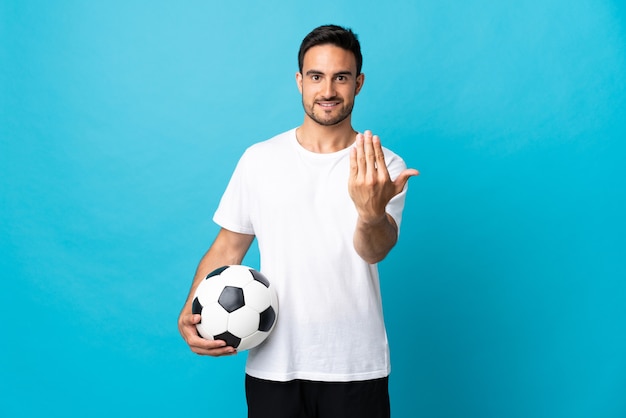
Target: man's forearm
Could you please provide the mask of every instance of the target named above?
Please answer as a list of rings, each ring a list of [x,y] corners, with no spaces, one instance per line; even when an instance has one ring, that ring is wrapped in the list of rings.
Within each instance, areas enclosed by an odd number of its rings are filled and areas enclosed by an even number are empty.
[[[354,247],[356,251],[364,260],[370,264],[374,264],[382,261],[393,247],[397,241],[397,227],[394,220],[390,215],[386,214],[386,216],[376,223],[365,223],[359,217],[354,234]]]

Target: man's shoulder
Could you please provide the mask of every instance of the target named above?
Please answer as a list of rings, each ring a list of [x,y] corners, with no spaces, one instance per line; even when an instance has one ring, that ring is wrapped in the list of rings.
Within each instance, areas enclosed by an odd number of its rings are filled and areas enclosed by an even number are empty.
[[[398,174],[407,168],[406,164],[402,157],[390,149],[383,146],[383,151],[385,159],[386,164],[390,175],[393,178],[397,177]]]
[[[293,129],[274,136],[274,137],[252,144],[247,148],[241,157],[240,162],[241,165],[255,169],[268,166],[268,164],[274,164],[278,161],[290,160],[293,148],[293,141],[295,141],[295,129]]]
[[[295,128],[286,131],[278,134],[268,139],[255,143],[248,148],[247,152],[264,152],[270,150],[275,150],[279,148],[283,148],[290,145],[295,137]]]
[[[382,147],[385,158],[387,161],[394,160],[402,160],[402,157],[394,151],[388,148],[383,145]]]

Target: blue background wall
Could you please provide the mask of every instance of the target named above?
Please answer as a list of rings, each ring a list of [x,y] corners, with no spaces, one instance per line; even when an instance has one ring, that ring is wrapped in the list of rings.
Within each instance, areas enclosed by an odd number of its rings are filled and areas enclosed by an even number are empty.
[[[176,320],[196,265],[218,230],[210,218],[240,153],[252,143],[300,124],[303,117],[295,79],[297,49],[303,36],[317,24],[336,23],[351,27],[361,36],[367,81],[355,107],[354,123],[359,130],[371,129],[423,175],[411,181],[400,244],[381,266],[393,365],[391,393],[395,417],[626,417],[626,173],[624,168],[626,128],[626,6],[619,0],[424,1],[260,2],[19,1],[1,0],[0,5],[0,253],[2,324],[0,336],[0,417],[201,416],[245,416],[242,376],[245,353],[233,358],[211,359],[193,356],[177,333]],[[254,249],[245,262],[258,263]]]

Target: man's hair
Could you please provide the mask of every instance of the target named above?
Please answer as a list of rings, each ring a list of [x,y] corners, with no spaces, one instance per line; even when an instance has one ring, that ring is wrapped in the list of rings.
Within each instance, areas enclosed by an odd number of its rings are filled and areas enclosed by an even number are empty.
[[[307,35],[303,40],[301,44],[298,56],[299,71],[302,72],[304,56],[309,49],[315,46],[330,44],[352,52],[356,60],[357,74],[355,75],[360,75],[362,67],[362,57],[360,45],[356,34],[353,33],[351,29],[342,27],[335,25],[325,25],[316,28]]]

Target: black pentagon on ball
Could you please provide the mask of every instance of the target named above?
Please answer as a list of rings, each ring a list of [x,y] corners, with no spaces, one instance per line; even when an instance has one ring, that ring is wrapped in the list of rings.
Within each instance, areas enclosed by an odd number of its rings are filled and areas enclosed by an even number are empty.
[[[273,308],[270,306],[264,311],[260,313],[259,330],[266,332],[270,330],[275,322],[276,314]]]
[[[227,331],[225,332],[214,336],[214,340],[221,340],[225,341],[227,345],[232,347],[237,348],[241,342],[241,338],[238,337],[234,335]]]
[[[229,313],[230,313],[244,306],[245,302],[243,290],[242,288],[230,286],[225,286],[222,291],[218,299],[218,303]]]
[[[227,266],[223,266],[214,270],[208,274],[205,278],[205,280],[210,278],[214,276],[220,275],[222,272],[228,268],[229,268],[228,264]]]
[[[261,283],[268,289],[270,285],[269,281],[263,274],[256,270],[252,269],[250,269],[250,271],[254,279],[255,280]]]
[[[192,313],[195,314],[201,314],[203,307],[200,302],[198,298],[196,298],[198,297],[194,298],[192,305]]]

